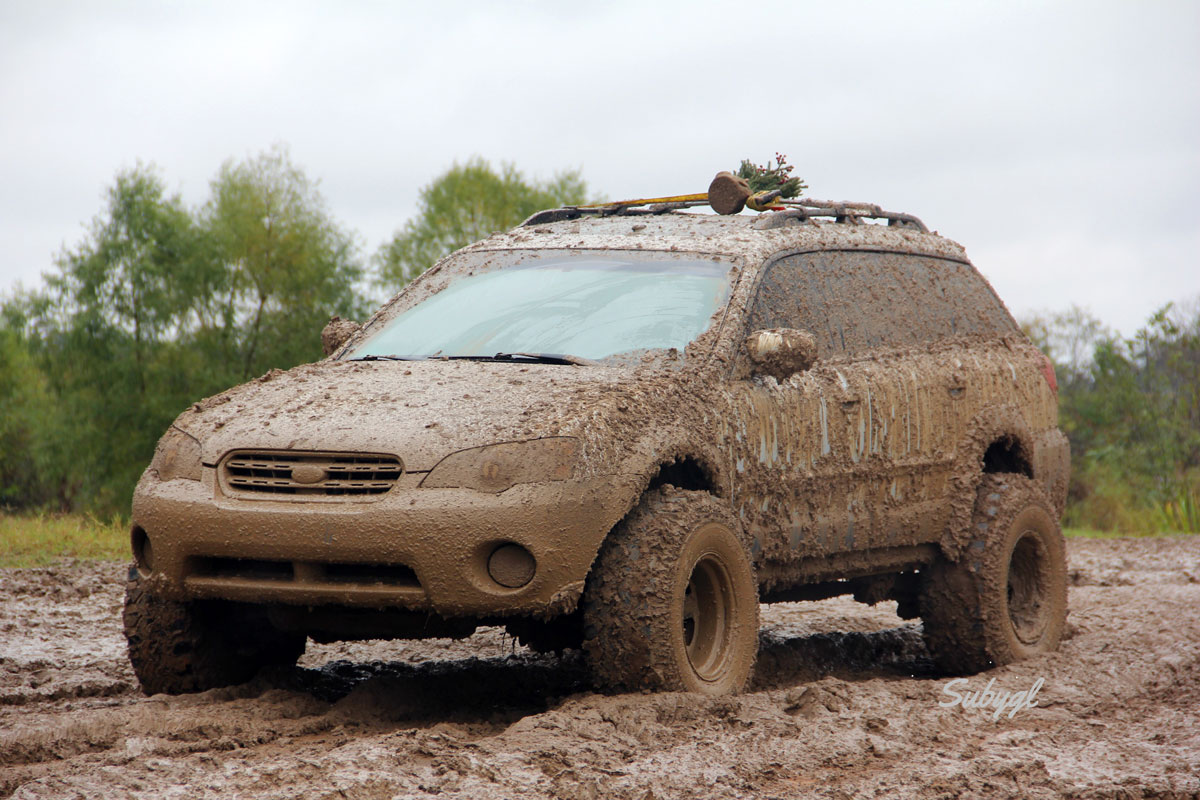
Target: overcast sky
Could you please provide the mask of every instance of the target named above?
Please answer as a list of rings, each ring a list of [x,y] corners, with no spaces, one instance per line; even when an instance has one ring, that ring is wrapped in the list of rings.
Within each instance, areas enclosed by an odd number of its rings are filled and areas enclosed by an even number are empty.
[[[141,161],[156,164],[172,190],[198,205],[223,160],[257,155],[279,141],[319,185],[336,220],[362,237],[364,255],[372,253],[414,210],[419,188],[455,162],[474,155],[515,164],[533,178],[579,167],[591,187],[611,199],[702,191],[716,171],[785,152],[816,198],[867,201],[921,216],[931,228],[959,241],[1017,315],[1081,304],[1128,335],[1159,305],[1200,294],[1200,2],[883,2],[324,3],[0,2],[0,291],[37,284],[61,248],[79,243],[116,173]]]

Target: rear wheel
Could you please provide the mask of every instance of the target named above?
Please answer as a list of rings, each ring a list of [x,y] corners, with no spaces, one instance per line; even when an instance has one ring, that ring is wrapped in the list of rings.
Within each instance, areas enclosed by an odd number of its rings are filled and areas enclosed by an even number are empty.
[[[263,667],[271,665],[292,666],[305,651],[306,636],[280,631],[267,622],[265,609],[214,602],[185,603],[164,599],[150,592],[136,570],[132,569],[128,580],[123,618],[130,661],[145,693],[149,695],[160,693],[177,694],[201,691],[248,681]]]
[[[611,689],[651,689],[721,694],[742,691],[748,680],[758,651],[758,600],[756,579],[737,523],[726,507],[708,493],[665,489],[649,493],[607,539],[592,570],[584,600],[584,645],[598,684]]]
[[[1067,573],[1065,545],[1054,510],[1041,487],[1025,476],[1009,474],[986,474],[979,487],[972,522],[972,539],[956,563],[941,559],[926,571],[920,601],[927,647],[939,667],[951,672],[975,672],[1057,649],[1065,625],[1067,604]]]

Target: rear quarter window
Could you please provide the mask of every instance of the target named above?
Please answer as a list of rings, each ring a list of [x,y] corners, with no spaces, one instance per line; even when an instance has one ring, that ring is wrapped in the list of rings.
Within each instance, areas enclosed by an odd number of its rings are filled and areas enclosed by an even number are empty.
[[[892,253],[851,251],[828,251],[786,256],[772,263],[763,277],[749,315],[747,331],[779,327],[803,329],[816,336],[820,358],[856,354],[873,349],[911,346],[963,336],[997,338],[1017,330],[1014,321],[984,278],[969,263],[939,258]]]

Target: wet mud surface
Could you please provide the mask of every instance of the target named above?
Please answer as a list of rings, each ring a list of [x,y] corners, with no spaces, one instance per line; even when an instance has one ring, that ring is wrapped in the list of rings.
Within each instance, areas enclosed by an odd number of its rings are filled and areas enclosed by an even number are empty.
[[[1144,540],[1071,540],[1070,624],[1060,653],[970,677],[958,690],[1023,691],[1043,679],[1036,707],[993,720],[990,711],[941,706],[949,677],[933,673],[916,623],[903,622],[888,603],[869,608],[844,599],[763,607],[762,652],[748,693],[718,700],[680,694],[599,695],[591,691],[581,658],[534,655],[494,628],[465,640],[311,645],[298,667],[263,675],[245,686],[180,697],[142,696],[127,662],[120,624],[123,564],[64,564],[51,569],[0,570],[0,794],[26,798],[109,797],[521,797],[526,798],[855,797],[1171,798],[1200,795],[1200,537]]]

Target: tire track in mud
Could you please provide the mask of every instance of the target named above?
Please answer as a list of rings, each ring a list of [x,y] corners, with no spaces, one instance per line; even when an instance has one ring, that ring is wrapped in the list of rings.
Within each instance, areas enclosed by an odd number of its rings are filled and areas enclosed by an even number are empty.
[[[764,607],[761,658],[749,693],[712,699],[680,694],[592,694],[581,657],[536,656],[493,628],[468,639],[312,646],[298,668],[266,673],[247,685],[183,697],[142,697],[125,658],[119,623],[123,565],[63,564],[48,570],[0,570],[0,793],[27,799],[90,796],[419,797],[851,797],[881,795],[921,797],[1196,797],[1200,784],[1200,537],[1173,539],[1071,541],[1070,625],[1060,652],[967,678],[967,689],[1024,690],[1043,677],[1038,707],[993,721],[981,711],[939,707],[948,678],[933,673],[916,624],[899,621],[889,603],[869,608],[845,599]]]

